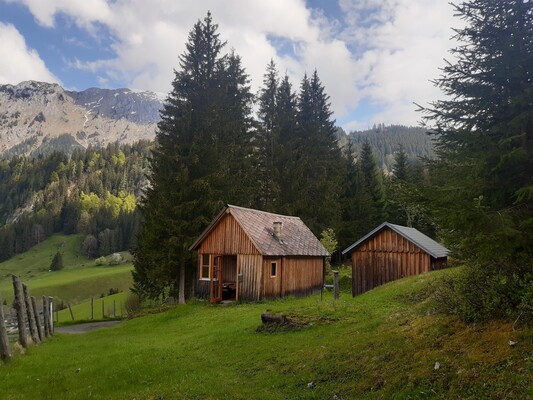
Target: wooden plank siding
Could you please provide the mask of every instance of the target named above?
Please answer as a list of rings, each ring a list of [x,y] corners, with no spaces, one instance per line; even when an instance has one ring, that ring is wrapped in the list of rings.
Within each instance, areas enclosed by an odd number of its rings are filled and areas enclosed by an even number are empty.
[[[242,277],[238,284],[238,298],[248,300],[258,300],[260,297],[260,292],[261,286],[260,281],[261,277],[258,273],[258,271],[262,271],[262,261],[263,257],[260,255],[251,255],[239,254],[237,257],[237,273],[241,275]]]
[[[377,286],[408,276],[428,272],[436,266],[442,268],[443,262],[435,264],[432,257],[410,241],[389,228],[385,228],[369,239],[352,252],[352,292],[354,296],[365,292]]]
[[[256,247],[245,232],[240,226],[233,216],[226,214],[209,235],[207,235],[198,248],[198,254],[205,254],[232,255],[241,254],[260,254]]]
[[[310,294],[319,290],[323,286],[324,270],[324,258],[320,257],[308,257],[302,256],[300,257],[284,257],[282,265],[282,296],[291,294],[298,295]]]
[[[263,257],[263,290],[262,297],[269,298],[280,297],[282,292],[282,278],[283,274],[282,257]],[[271,266],[274,261],[277,266],[276,276],[274,277],[271,276]]]

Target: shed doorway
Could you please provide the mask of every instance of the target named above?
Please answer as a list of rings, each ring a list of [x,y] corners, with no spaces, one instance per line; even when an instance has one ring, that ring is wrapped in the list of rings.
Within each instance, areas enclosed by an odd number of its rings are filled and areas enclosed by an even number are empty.
[[[210,303],[217,303],[226,300],[236,300],[236,289],[237,267],[237,256],[224,256],[218,255],[213,257],[213,261],[211,265],[210,282]]]

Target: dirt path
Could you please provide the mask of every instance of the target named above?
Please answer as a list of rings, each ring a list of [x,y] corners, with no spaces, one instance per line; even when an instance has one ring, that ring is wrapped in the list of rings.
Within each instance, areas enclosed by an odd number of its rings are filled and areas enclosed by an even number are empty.
[[[120,321],[101,321],[99,322],[93,322],[74,325],[63,326],[55,328],[55,331],[60,333],[75,334],[80,334],[88,332],[96,329],[110,327],[114,326],[122,322]]]

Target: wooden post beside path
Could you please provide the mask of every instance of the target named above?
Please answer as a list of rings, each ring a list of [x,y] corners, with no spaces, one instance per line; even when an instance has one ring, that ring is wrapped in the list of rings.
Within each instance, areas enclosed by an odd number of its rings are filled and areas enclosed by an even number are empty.
[[[44,338],[44,334],[39,315],[38,310],[36,303],[36,298],[33,296],[31,296],[31,301],[33,310],[35,317],[37,328],[37,332],[40,340],[42,341]]]
[[[49,337],[51,333],[50,334],[49,324],[48,322],[50,318],[48,303],[48,301],[47,297],[43,295],[42,297],[43,315],[43,322],[45,334],[45,337]]]
[[[70,303],[67,303],[70,313],[72,321],[74,321],[75,320],[72,309]]]
[[[11,355],[9,349],[9,345],[6,327],[5,326],[5,319],[3,309],[3,304],[2,299],[0,293],[0,359],[6,363],[11,361]]]
[[[34,343],[37,344],[40,342],[38,333],[37,328],[35,317],[32,306],[28,288],[26,284],[22,283],[23,292],[28,322],[31,337]]]
[[[14,304],[17,316],[18,330],[19,341],[20,345],[24,348],[28,347],[27,335],[25,319],[25,315],[26,313],[24,303],[21,292],[19,280],[16,275],[12,275],[14,292],[15,297]]]
[[[333,272],[334,276],[334,300],[337,300],[339,297],[340,292],[339,289],[339,271],[334,270]]]
[[[53,310],[54,312],[53,301],[53,297],[49,296],[48,299],[49,311],[49,315],[50,317],[48,321],[49,325],[50,335],[53,335],[54,331]]]

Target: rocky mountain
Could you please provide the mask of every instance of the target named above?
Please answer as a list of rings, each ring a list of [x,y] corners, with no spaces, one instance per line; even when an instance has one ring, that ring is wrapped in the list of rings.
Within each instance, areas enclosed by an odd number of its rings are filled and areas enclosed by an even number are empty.
[[[33,81],[28,81],[13,85],[0,85],[0,159],[20,154],[33,155],[48,153],[53,150],[61,150],[69,152],[78,147],[103,146],[113,142],[130,143],[143,139],[153,139],[163,101],[163,96],[152,92],[143,92],[126,89],[104,89],[92,88],[78,92],[65,90],[60,85]]]

